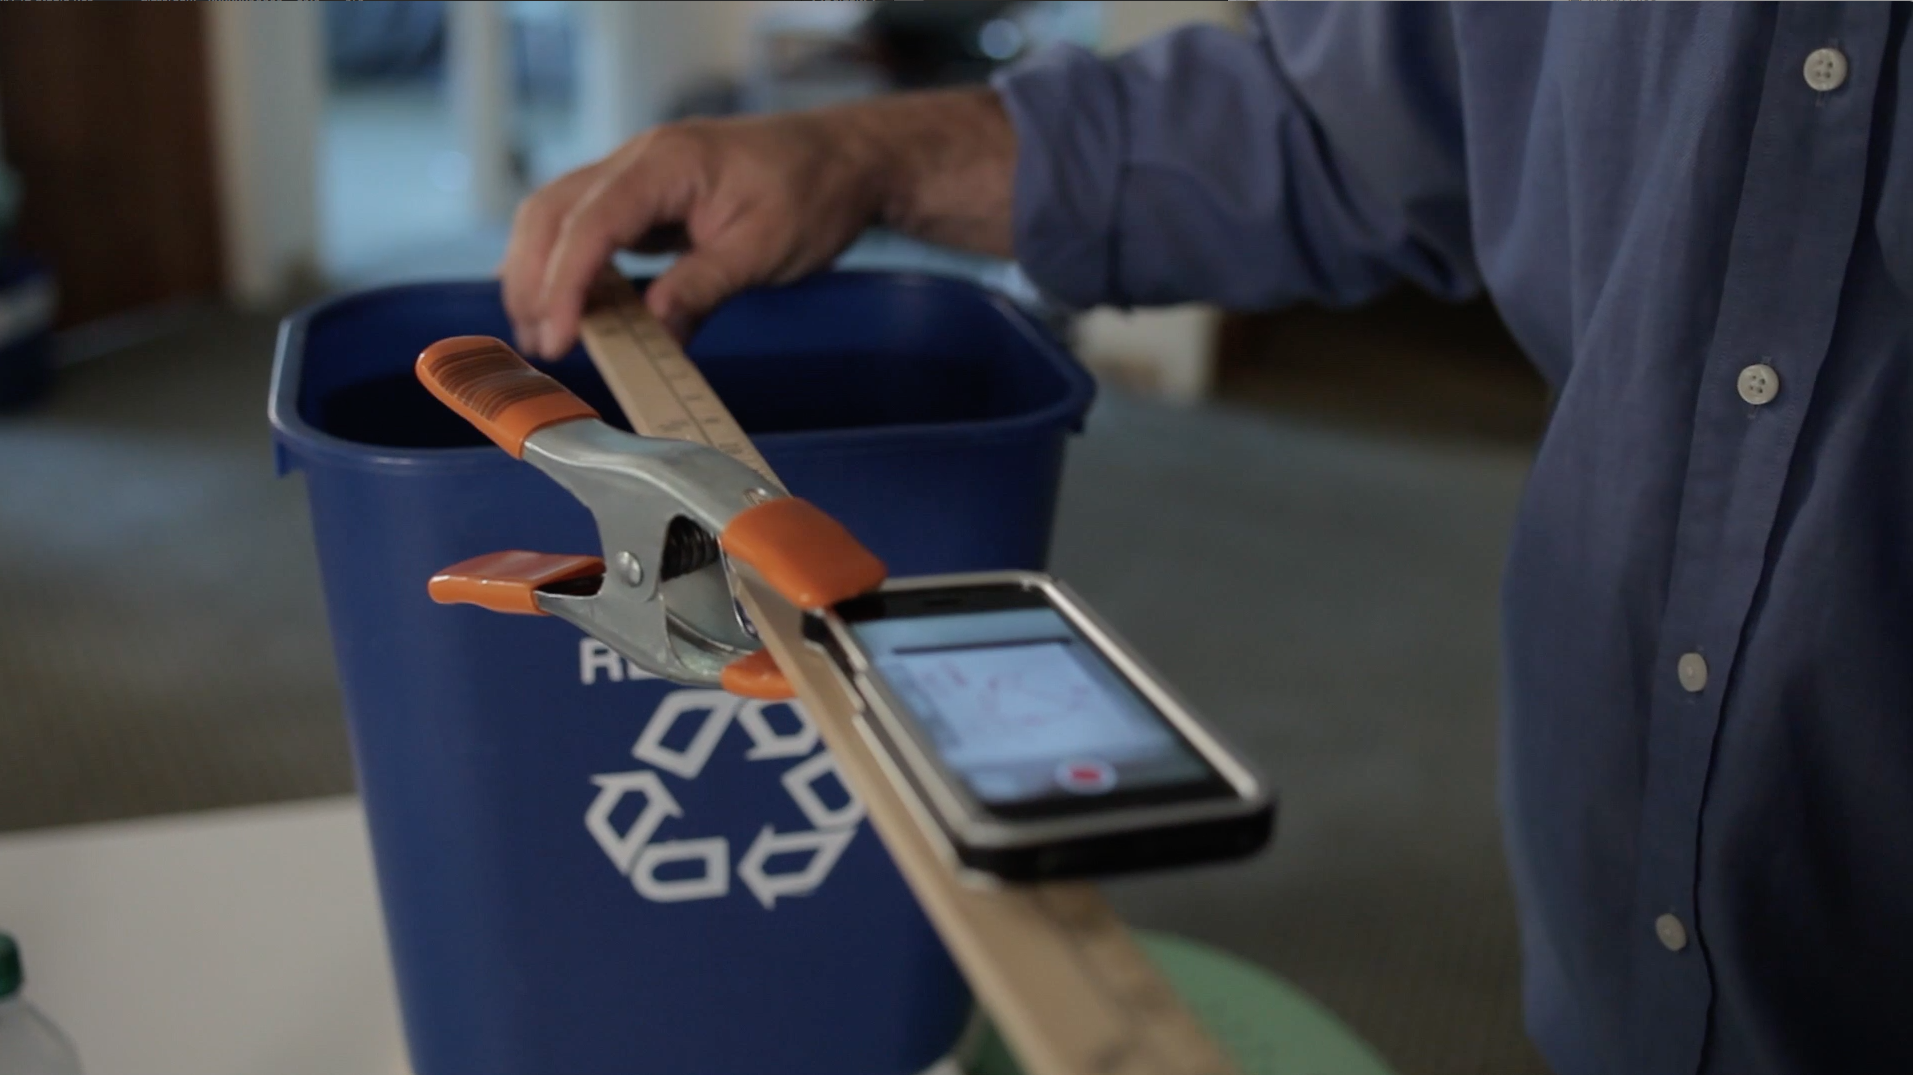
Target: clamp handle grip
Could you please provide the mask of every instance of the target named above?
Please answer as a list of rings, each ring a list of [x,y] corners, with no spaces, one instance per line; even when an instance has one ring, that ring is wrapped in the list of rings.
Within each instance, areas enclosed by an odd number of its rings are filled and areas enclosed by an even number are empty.
[[[733,517],[718,538],[725,554],[754,568],[767,584],[799,609],[820,609],[877,588],[888,575],[885,565],[836,520],[806,500],[784,496],[750,507]]]
[[[499,613],[546,615],[536,602],[536,593],[542,586],[604,574],[604,562],[598,557],[539,553],[513,550],[491,553],[469,559],[441,570],[428,581],[428,595],[439,604],[468,603]]]
[[[800,609],[819,609],[877,588],[888,574],[884,563],[857,541],[845,527],[808,501],[788,496],[756,505],[733,517],[718,538],[726,555],[753,568],[771,588]],[[733,662],[722,670],[722,687],[735,694],[767,700],[784,700],[794,696],[793,688],[767,648]]]
[[[720,684],[724,690],[739,696],[768,701],[787,701],[795,697],[797,693],[767,648],[731,662],[722,669]]]
[[[524,442],[540,428],[581,418],[600,418],[599,412],[551,377],[534,369],[504,341],[487,336],[457,336],[438,341],[421,352],[415,364],[416,375],[431,393],[514,457],[522,459]]]

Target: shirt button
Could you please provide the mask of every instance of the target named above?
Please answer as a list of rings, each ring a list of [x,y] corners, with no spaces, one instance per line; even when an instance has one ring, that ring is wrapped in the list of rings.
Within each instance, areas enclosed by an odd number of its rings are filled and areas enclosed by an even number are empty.
[[[1755,406],[1766,404],[1776,397],[1779,386],[1779,379],[1776,369],[1764,363],[1746,366],[1739,374],[1737,385],[1739,394],[1744,401]]]
[[[1698,693],[1706,687],[1708,675],[1708,669],[1704,658],[1699,653],[1691,652],[1681,656],[1677,663],[1677,677],[1682,687],[1690,693]]]
[[[1678,952],[1684,949],[1688,942],[1687,930],[1679,918],[1672,914],[1661,914],[1655,921],[1654,926],[1657,939],[1669,952]]]
[[[1827,92],[1839,88],[1846,80],[1849,68],[1847,59],[1839,49],[1824,47],[1814,50],[1806,59],[1803,72],[1807,84],[1816,91]]]

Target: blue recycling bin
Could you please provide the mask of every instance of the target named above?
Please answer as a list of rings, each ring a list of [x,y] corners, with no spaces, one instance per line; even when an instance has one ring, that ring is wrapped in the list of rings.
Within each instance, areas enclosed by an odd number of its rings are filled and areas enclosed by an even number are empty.
[[[27,409],[43,399],[52,385],[54,365],[52,327],[55,313],[56,289],[49,269],[34,258],[0,252],[0,414]]]
[[[510,335],[493,282],[388,287],[321,302],[285,321],[269,401],[279,470],[305,473],[326,602],[412,1062],[417,1075],[912,1075],[950,1050],[970,1013],[968,992],[801,710],[651,679],[563,621],[432,604],[424,584],[436,569],[496,549],[597,553],[590,514],[544,475],[498,451],[415,381],[411,363],[424,346],[452,334]],[[837,273],[734,297],[700,328],[688,349],[789,488],[839,518],[898,575],[1043,564],[1066,442],[1092,401],[1092,382],[1046,332],[1007,300],[957,280],[900,274]],[[551,371],[609,418],[619,411],[580,351]]]

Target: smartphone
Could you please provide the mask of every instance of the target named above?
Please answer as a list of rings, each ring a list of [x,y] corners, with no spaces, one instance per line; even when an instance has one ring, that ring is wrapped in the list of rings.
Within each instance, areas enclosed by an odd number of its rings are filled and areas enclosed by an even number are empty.
[[[1274,801],[1258,776],[1191,713],[1141,660],[1067,588],[1050,576],[1030,571],[906,578],[807,617],[806,637],[827,652],[858,703],[857,724],[928,830],[961,866],[1015,882],[1123,873],[1241,857],[1263,848],[1273,832]]]

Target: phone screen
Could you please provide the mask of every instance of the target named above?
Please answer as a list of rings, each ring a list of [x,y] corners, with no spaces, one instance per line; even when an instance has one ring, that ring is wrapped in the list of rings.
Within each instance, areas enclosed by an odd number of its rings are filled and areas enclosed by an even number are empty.
[[[907,709],[924,742],[985,808],[1010,818],[1069,813],[1143,801],[1163,802],[1230,794],[1231,789],[1141,692],[1038,591],[1010,585],[875,595],[838,607],[876,674]]]

